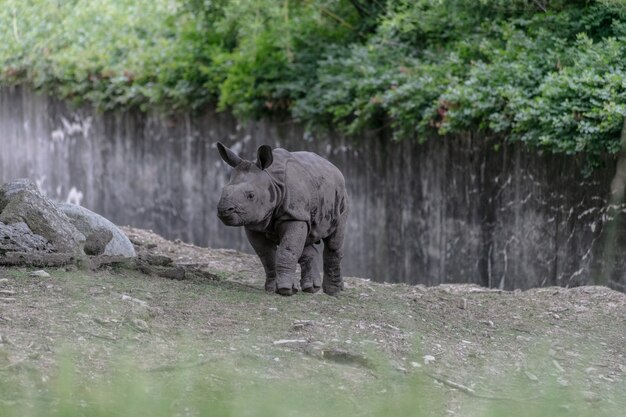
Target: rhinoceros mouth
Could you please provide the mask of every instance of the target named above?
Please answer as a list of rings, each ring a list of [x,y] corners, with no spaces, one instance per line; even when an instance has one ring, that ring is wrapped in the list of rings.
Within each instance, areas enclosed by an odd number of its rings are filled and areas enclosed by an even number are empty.
[[[223,223],[228,226],[240,226],[244,223],[241,217],[238,213],[234,212],[233,213],[227,214],[218,214],[218,216]]]

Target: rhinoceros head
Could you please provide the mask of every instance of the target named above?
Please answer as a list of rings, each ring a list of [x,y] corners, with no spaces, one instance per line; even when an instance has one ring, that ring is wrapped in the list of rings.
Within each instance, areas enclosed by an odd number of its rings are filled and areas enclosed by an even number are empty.
[[[241,158],[230,149],[218,142],[217,147],[222,158],[227,164],[234,168],[229,182],[223,189],[218,206],[218,216],[227,226],[239,226],[261,224],[269,219],[276,205],[274,187],[271,178],[265,171],[273,162],[272,149],[269,145],[261,145],[257,151],[257,162],[255,163]]]

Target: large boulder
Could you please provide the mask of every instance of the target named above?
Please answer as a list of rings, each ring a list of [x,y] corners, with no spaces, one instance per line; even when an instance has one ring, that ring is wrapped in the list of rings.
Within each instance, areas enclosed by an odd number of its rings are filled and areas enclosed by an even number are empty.
[[[4,255],[10,252],[29,252],[52,253],[54,249],[53,245],[45,238],[32,232],[26,223],[22,222],[7,225],[0,221],[0,255]]]
[[[54,251],[79,255],[84,255],[83,249],[85,242],[85,236],[73,225],[68,217],[51,201],[42,195],[35,184],[27,179],[19,179],[0,186],[0,221],[6,225],[16,225],[20,231],[24,228],[18,224],[24,223],[32,233],[46,239],[54,247]]]
[[[132,258],[136,256],[135,250],[132,244],[126,235],[114,224],[105,218],[81,206],[73,204],[62,203],[57,206],[70,220],[75,227],[86,236],[86,240],[84,250],[87,255],[100,255]]]

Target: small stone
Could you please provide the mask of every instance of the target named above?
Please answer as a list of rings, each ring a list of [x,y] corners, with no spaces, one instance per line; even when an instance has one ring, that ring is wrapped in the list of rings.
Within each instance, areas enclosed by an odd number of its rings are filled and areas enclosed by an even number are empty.
[[[599,379],[600,378],[606,381],[610,382],[614,382],[614,379],[608,376],[604,375],[599,375]]]
[[[164,255],[148,254],[147,254],[142,258],[146,259],[144,260],[151,265],[158,266],[167,266],[172,264],[173,262],[172,258],[169,257]]]
[[[410,363],[413,368],[420,368],[422,365],[417,362],[412,362]]]
[[[1,279],[0,280],[0,284],[3,284],[8,282],[8,279],[7,278],[3,278]]]
[[[146,248],[149,249],[153,249],[157,247],[158,245],[154,243],[150,243],[146,245]]]
[[[0,290],[0,295],[4,295],[8,296],[15,295],[15,291],[9,290]]]
[[[94,322],[100,325],[105,326],[109,325],[112,322],[107,319],[103,319],[98,317],[96,317],[92,319]]]
[[[467,299],[463,298],[464,299],[459,300],[459,308],[465,310],[467,307]]]
[[[160,277],[177,280],[184,280],[186,277],[186,272],[184,268],[180,266],[175,265],[173,266],[168,266],[160,267],[156,266],[152,267],[153,272]]]
[[[305,328],[306,327],[312,326],[316,323],[312,320],[296,320],[293,322],[293,326],[294,330],[301,330]]]
[[[424,355],[423,358],[424,364],[427,365],[431,362],[434,362],[436,360],[434,356],[430,355]]]
[[[274,345],[293,344],[304,343],[308,342],[307,341],[303,339],[282,339],[273,342],[273,346]]]
[[[149,331],[149,327],[147,323],[143,320],[139,319],[133,319],[131,322],[132,326],[137,330],[144,333]]]
[[[601,397],[597,394],[591,391],[583,391],[582,394],[584,400],[588,402],[597,402],[601,400]]]
[[[38,270],[30,273],[29,276],[34,277],[47,278],[51,275],[44,270]]]
[[[525,374],[529,380],[534,382],[538,382],[538,380],[537,376],[536,376],[530,372],[526,371],[524,371]]]
[[[122,300],[127,301],[129,301],[140,305],[146,307],[148,306],[148,303],[145,301],[123,294],[122,296]]]
[[[557,380],[558,384],[562,387],[567,387],[569,386],[569,382],[564,378],[563,377],[559,377]]]
[[[333,362],[344,364],[358,365],[365,367],[372,367],[368,359],[363,355],[359,353],[353,353],[346,350],[330,348],[331,349],[322,349],[319,353],[319,357],[325,360],[329,360]]]

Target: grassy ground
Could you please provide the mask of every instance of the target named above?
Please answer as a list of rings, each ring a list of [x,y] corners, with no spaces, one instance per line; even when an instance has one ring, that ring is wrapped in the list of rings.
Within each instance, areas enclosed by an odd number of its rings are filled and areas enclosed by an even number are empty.
[[[619,416],[626,407],[626,296],[602,287],[550,288],[521,292],[491,291],[472,286],[445,286],[430,288],[380,284],[348,277],[346,290],[340,297],[301,294],[288,298],[264,294],[259,264],[253,257],[228,251],[214,251],[166,241],[148,232],[126,229],[140,251],[169,255],[176,263],[202,265],[220,279],[171,280],[126,269],[109,269],[96,271],[49,269],[50,277],[30,277],[28,269],[0,269],[0,416],[68,416],[89,415],[168,416],[172,415],[261,416],[365,416],[578,415]]]

